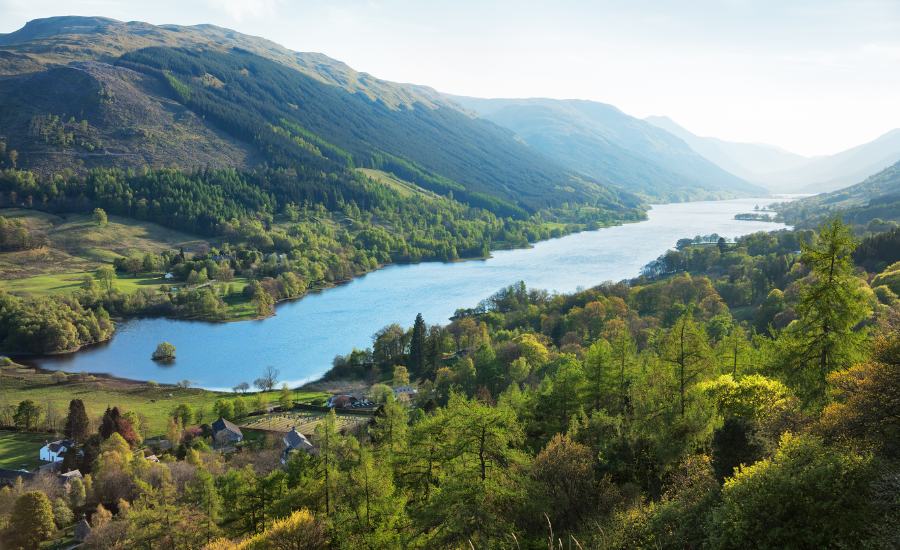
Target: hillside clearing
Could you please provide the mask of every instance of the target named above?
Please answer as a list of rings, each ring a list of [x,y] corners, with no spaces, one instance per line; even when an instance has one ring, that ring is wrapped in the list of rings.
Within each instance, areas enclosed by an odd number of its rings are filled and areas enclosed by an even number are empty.
[[[208,243],[197,236],[165,228],[156,224],[110,215],[108,225],[100,227],[86,214],[57,215],[31,210],[13,208],[0,210],[0,216],[21,221],[29,230],[46,235],[50,244],[39,249],[0,253],[0,277],[6,282],[12,279],[23,279],[43,275],[64,275],[71,277],[96,269],[100,264],[112,262],[117,257],[150,252],[157,253],[167,250],[184,248],[188,251],[195,251],[207,247]],[[47,281],[50,286],[59,286],[57,281]]]

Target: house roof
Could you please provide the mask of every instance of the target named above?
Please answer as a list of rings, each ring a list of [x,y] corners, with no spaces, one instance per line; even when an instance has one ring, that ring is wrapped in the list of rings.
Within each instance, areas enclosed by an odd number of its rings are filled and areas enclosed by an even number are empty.
[[[211,427],[214,433],[217,433],[221,431],[226,430],[235,434],[243,436],[239,427],[233,423],[222,417],[219,417],[216,421],[212,423]]]
[[[82,474],[79,469],[75,469],[65,473],[59,474],[59,478],[64,481],[69,480],[76,478],[83,478]]]
[[[66,450],[75,444],[70,440],[56,440],[58,441],[51,442],[46,445],[51,453],[52,452],[57,453],[63,450]]]
[[[76,540],[83,541],[91,532],[91,526],[83,516],[82,518],[76,525],[74,535]]]
[[[286,445],[290,449],[309,449],[313,448],[312,443],[302,434],[296,430],[296,427],[292,427],[290,431],[286,433],[283,439]]]
[[[0,469],[0,487],[7,485],[12,485],[15,483],[16,479],[21,477],[23,481],[28,480],[34,477],[33,473],[23,470],[18,470]]]

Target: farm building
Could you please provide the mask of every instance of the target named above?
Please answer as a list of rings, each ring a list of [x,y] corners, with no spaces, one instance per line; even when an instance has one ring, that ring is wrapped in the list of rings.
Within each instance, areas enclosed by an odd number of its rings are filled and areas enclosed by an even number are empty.
[[[226,419],[219,417],[211,426],[213,436],[213,440],[216,447],[223,447],[237,443],[243,440],[243,435],[239,427]]]

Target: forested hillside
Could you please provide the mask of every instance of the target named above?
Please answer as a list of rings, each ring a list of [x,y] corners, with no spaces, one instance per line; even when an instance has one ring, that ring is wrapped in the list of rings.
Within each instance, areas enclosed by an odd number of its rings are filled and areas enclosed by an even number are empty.
[[[858,232],[882,232],[900,224],[900,162],[868,177],[864,182],[839,190],[776,206],[781,218],[787,223],[804,227],[813,227],[830,216],[838,215],[848,223],[856,227]]]
[[[373,347],[336,357],[331,377],[360,380],[380,409],[369,424],[345,430],[333,410],[308,433],[313,451],[282,451],[281,442],[244,441],[236,454],[212,449],[214,431],[188,403],[172,409],[166,437],[176,445],[146,460],[139,427],[148,425],[139,412],[112,408],[92,423],[79,399],[72,401],[65,428],[85,453],[65,459],[87,476],[66,491],[38,476],[0,490],[0,524],[9,540],[46,540],[77,513],[90,518],[85,548],[130,548],[155,544],[215,550],[279,547],[286,539],[304,548],[660,548],[780,548],[835,547],[894,548],[897,541],[898,416],[900,303],[895,292],[852,262],[854,251],[865,250],[865,263],[886,261],[875,245],[855,242],[848,227],[835,220],[815,231],[760,233],[727,243],[689,245],[660,258],[656,266],[631,283],[609,283],[569,295],[552,295],[517,283],[470,309],[458,311],[451,324],[430,326],[419,315],[410,329],[390,324],[373,336]],[[260,413],[249,412],[244,396],[219,397],[213,413],[241,423],[247,435]],[[290,422],[310,409],[296,410],[286,387],[270,420]],[[17,424],[42,418],[41,405],[25,399],[9,410]]]
[[[193,250],[90,250],[74,270],[64,272],[46,259],[63,255],[40,229],[25,234],[26,225],[8,225],[1,267],[5,274],[32,275],[0,286],[17,294],[0,296],[0,349],[9,352],[61,352],[101,341],[113,334],[110,316],[161,315],[212,320],[242,319],[272,315],[274,301],[297,297],[392,263],[484,257],[493,249],[519,247],[543,238],[643,218],[644,203],[637,196],[570,172],[517,141],[511,133],[485,120],[473,118],[429,89],[381,81],[321,55],[292,52],[273,43],[212,26],[178,27],[96,18],[64,17],[32,21],[19,31],[0,37],[0,207],[75,217],[93,216],[98,228],[106,227],[108,214],[179,230],[207,242]],[[69,288],[65,295],[45,289]]]
[[[328,173],[339,186],[352,166],[382,169],[434,191],[504,215],[524,213],[569,202],[586,202],[612,208],[635,200],[622,192],[612,192],[591,179],[574,175],[516,141],[509,133],[484,120],[471,118],[427,89],[383,82],[322,56],[295,53],[268,42],[215,27],[161,27],[96,18],[54,18],[35,22],[0,39],[0,49],[5,52],[0,91],[0,123],[7,149],[16,151],[16,165],[46,176],[66,169],[80,172],[90,167],[174,168],[232,167],[245,170],[261,166],[301,168],[310,173]]]

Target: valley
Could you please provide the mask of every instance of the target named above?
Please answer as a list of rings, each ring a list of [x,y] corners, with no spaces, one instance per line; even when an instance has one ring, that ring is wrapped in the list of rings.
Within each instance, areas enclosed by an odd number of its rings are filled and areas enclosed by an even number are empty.
[[[178,550],[539,549],[547,550],[897,548],[900,535],[900,137],[896,61],[900,19],[895,2],[711,2],[573,3],[295,2],[47,2],[0,3],[0,550],[173,548]]]

